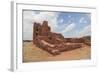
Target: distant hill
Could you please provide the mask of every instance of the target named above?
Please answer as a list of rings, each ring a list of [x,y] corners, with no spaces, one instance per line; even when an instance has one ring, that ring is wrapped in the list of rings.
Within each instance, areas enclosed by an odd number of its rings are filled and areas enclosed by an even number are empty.
[[[23,40],[23,42],[33,42],[33,40]]]
[[[86,39],[90,41],[91,41],[91,36],[85,36],[81,38]]]

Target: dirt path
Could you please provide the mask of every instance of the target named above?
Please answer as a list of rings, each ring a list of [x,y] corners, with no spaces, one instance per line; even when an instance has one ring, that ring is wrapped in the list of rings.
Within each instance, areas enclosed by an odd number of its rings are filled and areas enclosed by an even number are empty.
[[[23,62],[31,62],[46,61],[51,61],[66,60],[75,60],[86,59],[90,59],[91,57],[91,47],[86,45],[82,45],[84,46],[81,48],[76,49],[71,51],[67,51],[63,52],[59,55],[54,56],[43,50],[37,47],[31,42],[24,42],[23,47]]]

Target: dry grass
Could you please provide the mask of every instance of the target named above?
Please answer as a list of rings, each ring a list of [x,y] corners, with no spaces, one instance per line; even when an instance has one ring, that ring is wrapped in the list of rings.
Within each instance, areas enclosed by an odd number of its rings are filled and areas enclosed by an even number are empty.
[[[86,59],[90,59],[91,57],[91,47],[86,45],[82,45],[84,46],[81,48],[76,49],[71,51],[67,51],[63,52],[59,55],[54,56],[43,50],[37,47],[31,42],[24,42],[23,45],[23,62],[31,62],[46,61],[52,61],[67,60],[75,60]]]

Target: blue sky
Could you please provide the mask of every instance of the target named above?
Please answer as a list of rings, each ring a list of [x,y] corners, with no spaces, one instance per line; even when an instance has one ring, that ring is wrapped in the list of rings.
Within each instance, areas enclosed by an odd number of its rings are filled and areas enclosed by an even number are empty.
[[[59,14],[58,19],[57,17],[59,28],[55,31],[59,31],[59,32],[66,28],[67,27],[72,24],[75,25],[72,30],[71,30],[67,32],[62,33],[65,37],[68,36],[74,36],[75,32],[77,34],[81,31],[83,31],[81,30],[90,25],[91,25],[91,20],[90,13],[86,13],[72,12],[59,12]],[[90,35],[90,32],[87,34]],[[84,36],[85,36],[85,35],[84,34]]]
[[[53,12],[49,11],[27,11],[29,10],[23,12],[23,24],[24,24],[23,28],[24,26],[23,31],[24,35],[24,39],[32,39],[32,34],[33,28],[32,30],[33,24],[34,22],[38,22],[42,23],[45,19],[46,20],[48,21],[48,25],[51,27],[51,31],[55,32],[60,33],[65,37],[67,38],[68,36],[68,38],[71,37],[76,37],[74,38],[79,37],[81,37],[91,35],[91,15],[90,13],[86,13],[80,12],[81,13],[77,12],[55,12],[51,11]]]

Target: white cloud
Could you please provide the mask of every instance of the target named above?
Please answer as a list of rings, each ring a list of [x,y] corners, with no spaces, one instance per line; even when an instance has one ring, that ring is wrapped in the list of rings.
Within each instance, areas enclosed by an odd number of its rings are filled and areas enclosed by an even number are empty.
[[[51,27],[51,31],[56,31],[54,30],[58,27],[57,23],[57,19],[58,15],[56,12],[39,12],[38,14],[33,11],[24,11],[23,14],[23,39],[26,40],[32,40],[33,30],[33,23],[36,22],[42,23],[44,20],[48,21],[48,25]]]
[[[91,25],[87,25],[89,26],[85,26],[82,31],[79,32],[78,36],[81,37],[91,35]]]
[[[45,20],[48,21],[48,25],[53,29],[50,30],[55,31],[55,27],[56,29],[58,25],[57,24],[57,20],[58,14],[55,12],[41,12],[38,14],[34,15],[33,20],[33,21],[41,23]]]
[[[87,19],[86,21],[84,17],[81,17],[79,21],[79,23],[87,23]]]
[[[79,38],[84,36],[88,36],[91,35],[91,25],[88,25],[86,26],[82,29],[80,31],[78,30],[79,31],[74,31],[74,33],[70,35],[66,35],[65,33],[65,37],[67,38],[71,37],[69,38],[77,38],[75,37]],[[71,26],[73,27],[72,24]]]
[[[75,23],[73,23],[69,24],[69,25],[65,27],[65,29],[60,32],[64,33],[72,30],[75,28]]]
[[[32,38],[33,33],[32,35],[32,33],[33,29],[31,28],[33,27],[32,22],[34,13],[33,15],[32,11],[23,11],[23,39],[26,40],[31,40]]]
[[[81,17],[79,21],[79,23],[82,23],[84,19],[84,17]]]
[[[69,18],[71,18],[71,15],[68,15]]]
[[[65,20],[62,19],[60,19],[59,22],[61,23]]]

